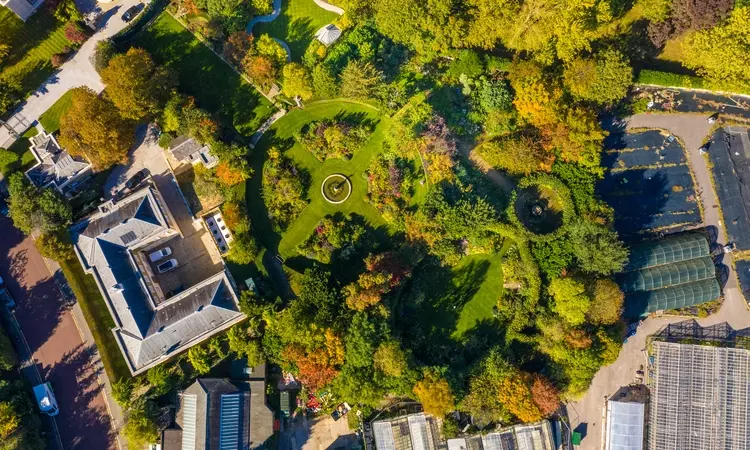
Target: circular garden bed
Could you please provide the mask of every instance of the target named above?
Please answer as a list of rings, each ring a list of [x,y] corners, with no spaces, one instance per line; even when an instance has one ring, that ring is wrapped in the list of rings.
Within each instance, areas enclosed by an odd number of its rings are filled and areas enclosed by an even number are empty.
[[[352,193],[352,188],[351,181],[345,176],[341,174],[333,174],[326,177],[321,184],[321,193],[325,199],[327,201],[332,204],[340,204],[346,201]]]
[[[552,176],[536,176],[523,179],[519,184],[511,199],[508,216],[522,229],[532,236],[539,238],[550,238],[555,236],[557,231],[567,224],[572,216],[572,203],[569,190],[562,182]]]

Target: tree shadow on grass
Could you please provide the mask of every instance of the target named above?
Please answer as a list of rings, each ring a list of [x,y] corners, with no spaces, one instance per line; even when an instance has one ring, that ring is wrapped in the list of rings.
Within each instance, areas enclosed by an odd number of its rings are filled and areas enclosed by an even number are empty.
[[[447,365],[455,367],[462,367],[481,355],[487,349],[496,343],[502,332],[497,321],[490,319],[482,319],[471,329],[464,332],[460,339],[452,337],[456,329],[462,309],[471,300],[487,277],[490,266],[490,261],[472,262],[463,267],[456,269],[438,266],[435,261],[424,264],[402,294],[395,318],[398,324],[395,328],[403,331],[402,342],[407,343],[422,362],[428,365]]]
[[[291,57],[293,60],[298,61],[302,58],[306,50],[310,43],[314,38],[314,34],[317,30],[314,29],[312,25],[312,20],[308,18],[301,18],[299,19],[295,19],[288,23],[286,27],[286,35],[278,37],[287,43],[292,53]]]
[[[44,7],[38,12],[30,17],[28,21],[23,22],[13,14],[5,14],[0,17],[0,41],[9,45],[12,50],[10,57],[4,64],[7,67],[14,65],[23,59],[29,51],[33,50],[36,46],[49,37],[57,28],[60,25]]]

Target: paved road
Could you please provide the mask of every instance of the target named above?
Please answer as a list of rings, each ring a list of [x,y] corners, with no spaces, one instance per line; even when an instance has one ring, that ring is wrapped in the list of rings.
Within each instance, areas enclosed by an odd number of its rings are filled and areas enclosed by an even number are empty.
[[[76,87],[87,86],[99,93],[105,88],[91,62],[92,56],[98,42],[114,35],[125,27],[126,23],[122,21],[121,16],[126,9],[133,5],[137,4],[142,0],[118,0],[113,2],[114,6],[108,5],[110,9],[104,13],[99,24],[100,28],[81,47],[71,60],[67,62],[28,98],[16,111],[16,117],[23,119],[23,123],[29,125],[15,131],[22,133],[61,97],[69,90]],[[3,127],[0,130],[0,147],[8,148],[15,140],[9,131]],[[150,0],[144,0],[146,4]]]
[[[646,338],[669,323],[685,320],[687,318],[647,318],[635,336],[630,338],[623,348],[616,362],[600,370],[594,378],[586,395],[580,400],[568,404],[571,426],[575,429],[580,426],[586,433],[579,450],[598,450],[602,448],[603,431],[602,427],[605,398],[615,393],[619,388],[635,382],[635,372],[647,364],[645,349]],[[711,175],[703,156],[699,155],[698,150],[707,137],[712,126],[705,121],[709,114],[702,115],[684,114],[640,114],[627,119],[627,128],[663,128],[682,139],[686,147],[687,153],[697,184],[696,189],[703,205],[703,226],[714,226],[718,231],[717,243],[726,244],[726,236],[722,226],[718,206],[718,202],[711,183]],[[724,289],[724,303],[715,315],[697,321],[703,326],[726,322],[736,329],[750,328],[750,312],[739,288],[731,261],[724,261],[729,270],[729,278]]]
[[[97,372],[93,367],[90,349],[86,348],[73,316],[42,258],[30,237],[26,237],[12,226],[12,221],[0,216],[0,273],[6,281],[18,305],[14,311],[42,378],[52,382],[61,410],[56,420],[64,449],[103,449],[116,448],[104,398],[97,380]]]

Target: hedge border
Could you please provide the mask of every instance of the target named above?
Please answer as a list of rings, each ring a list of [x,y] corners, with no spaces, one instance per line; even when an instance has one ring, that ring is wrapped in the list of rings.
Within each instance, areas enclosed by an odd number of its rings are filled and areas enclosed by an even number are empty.
[[[507,217],[517,230],[526,238],[532,241],[547,241],[555,239],[559,237],[566,232],[567,227],[575,215],[575,209],[570,190],[564,182],[553,176],[544,174],[538,174],[521,179],[516,188],[511,194],[506,212]],[[562,204],[562,223],[558,229],[548,234],[538,234],[531,231],[521,222],[516,213],[516,201],[520,190],[533,186],[541,186],[546,187],[554,191],[559,198]]]

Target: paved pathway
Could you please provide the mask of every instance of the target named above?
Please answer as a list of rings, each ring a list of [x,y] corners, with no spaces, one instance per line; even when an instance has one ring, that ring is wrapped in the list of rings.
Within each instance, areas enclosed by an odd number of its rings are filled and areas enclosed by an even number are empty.
[[[122,13],[131,6],[137,4],[142,0],[118,0],[113,7],[104,13],[100,21],[99,30],[90,37],[81,47],[78,52],[57,71],[18,108],[15,113],[17,118],[23,119],[24,123],[30,124],[35,121],[69,90],[76,87],[87,86],[97,92],[101,92],[105,88],[91,61],[97,42],[113,36],[127,25],[121,18]],[[15,140],[11,133],[4,127],[0,127],[0,147],[8,148]],[[16,131],[22,134],[25,130]],[[150,0],[144,0],[147,4]]]
[[[270,22],[274,20],[279,16],[281,12],[282,0],[274,0],[273,5],[273,10],[271,14],[267,15],[253,17],[246,26],[246,30],[248,33],[252,33],[252,29],[256,23],[266,23]]]
[[[112,449],[116,447],[106,402],[97,378],[101,369],[94,355],[93,343],[84,341],[71,308],[60,291],[43,259],[37,250],[31,237],[26,237],[12,225],[11,220],[1,217],[0,222],[0,271],[17,303],[14,314],[21,329],[34,363],[42,379],[50,381],[56,394],[60,408],[60,414],[54,419],[57,424],[62,445],[65,450]]]
[[[326,2],[322,0],[314,0],[317,6],[321,7],[321,8],[331,12],[333,12],[339,15],[343,15],[345,13],[344,9]]]
[[[572,428],[583,426],[586,435],[579,449],[584,450],[599,450],[602,446],[603,432],[602,428],[604,407],[606,397],[615,393],[618,389],[635,381],[635,372],[647,364],[645,349],[646,337],[653,334],[669,323],[687,320],[683,317],[647,318],[638,330],[636,335],[628,340],[615,363],[600,370],[594,378],[588,392],[581,400],[567,404]],[[640,114],[626,119],[626,128],[664,128],[683,140],[696,182],[696,190],[699,194],[703,207],[703,226],[715,226],[718,231],[717,243],[726,244],[726,236],[722,226],[718,206],[718,201],[712,187],[710,171],[703,156],[699,154],[698,149],[707,138],[712,127],[706,120],[709,114],[702,115],[684,114]],[[726,322],[736,329],[750,328],[750,313],[745,300],[737,285],[737,281],[730,261],[724,263],[729,268],[729,278],[724,289],[724,301],[719,311],[711,316],[697,321],[703,326]]]

